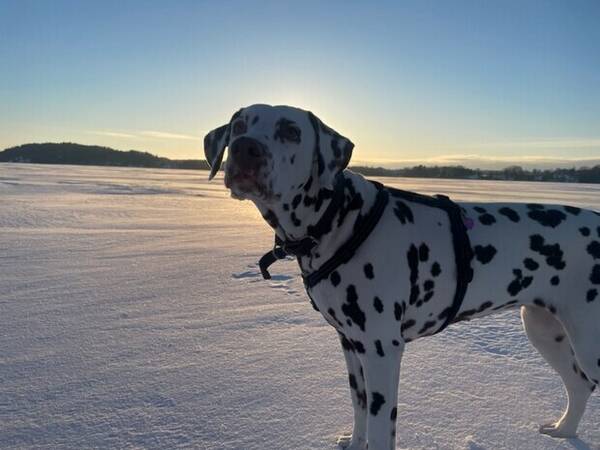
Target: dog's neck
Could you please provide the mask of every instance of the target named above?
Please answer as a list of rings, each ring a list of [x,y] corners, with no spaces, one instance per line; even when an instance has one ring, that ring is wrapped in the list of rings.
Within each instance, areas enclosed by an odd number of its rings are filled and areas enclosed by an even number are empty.
[[[325,188],[317,186],[311,178],[294,193],[284,197],[275,204],[266,206],[257,203],[258,208],[266,221],[283,241],[298,241],[308,237],[314,238],[316,244],[308,256],[300,256],[299,261],[302,271],[308,272],[316,269],[324,262],[333,255],[338,248],[349,239],[353,232],[355,223],[359,216],[365,216],[373,204],[377,190],[375,186],[366,182],[362,176],[346,170],[338,175],[339,200],[337,202],[334,188]]]

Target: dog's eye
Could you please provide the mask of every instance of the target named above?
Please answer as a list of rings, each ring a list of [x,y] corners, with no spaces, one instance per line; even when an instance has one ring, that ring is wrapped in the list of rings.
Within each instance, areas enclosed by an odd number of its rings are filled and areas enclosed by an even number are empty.
[[[233,128],[232,129],[233,135],[239,135],[245,133],[247,130],[246,123],[242,120],[238,120],[233,124]]]
[[[300,130],[297,128],[293,126],[288,126],[284,131],[283,133],[286,140],[298,143],[299,141],[300,143]]]
[[[285,141],[297,143],[300,143],[301,138],[301,134],[300,130],[293,121],[291,121],[285,118],[281,118],[276,124],[274,138],[276,140],[280,140],[283,144]]]

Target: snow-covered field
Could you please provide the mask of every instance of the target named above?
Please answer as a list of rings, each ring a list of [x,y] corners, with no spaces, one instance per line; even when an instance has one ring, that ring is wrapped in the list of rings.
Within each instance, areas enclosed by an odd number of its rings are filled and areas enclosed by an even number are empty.
[[[307,301],[293,261],[273,265],[274,280],[262,281],[255,262],[272,245],[272,234],[251,203],[230,200],[220,178],[209,184],[205,172],[118,168],[0,164],[0,448],[155,448],[238,449],[242,450],[334,449],[336,435],[350,430],[352,414],[345,366],[336,335]],[[566,402],[559,378],[527,343],[516,310],[469,323],[455,325],[440,335],[410,343],[403,363],[398,412],[398,449],[528,450],[533,449],[600,449],[600,395],[593,395],[580,428],[580,439],[558,440],[537,434],[538,423],[559,417]],[[446,193],[456,199],[558,202],[600,209],[600,185],[583,185],[404,179],[385,179],[389,184],[426,193]]]

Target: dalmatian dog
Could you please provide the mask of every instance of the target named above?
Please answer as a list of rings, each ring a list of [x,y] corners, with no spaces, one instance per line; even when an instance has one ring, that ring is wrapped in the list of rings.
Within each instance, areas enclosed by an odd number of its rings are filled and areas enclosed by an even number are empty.
[[[287,106],[256,105],[237,110],[229,122],[208,133],[204,141],[206,158],[211,166],[210,179],[219,170],[226,146],[229,150],[224,180],[233,198],[251,200],[283,243],[311,242],[297,258],[303,277],[330,268],[316,284],[305,283],[312,304],[337,331],[345,357],[354,413],[353,435],[340,438],[339,445],[349,450],[394,450],[398,386],[401,358],[407,342],[437,333],[451,316],[452,322],[468,320],[508,308],[520,307],[525,332],[533,345],[563,379],[569,403],[561,418],[540,428],[540,432],[556,437],[574,437],[588,399],[600,379],[600,213],[570,206],[499,203],[458,203],[471,252],[467,287],[455,312],[458,279],[465,278],[465,267],[459,267],[455,234],[450,214],[434,202],[418,201],[424,196],[395,190],[369,181],[346,169],[353,151],[352,141],[330,128],[310,112]],[[332,269],[330,261],[366,224],[382,192],[388,198],[375,224]]]

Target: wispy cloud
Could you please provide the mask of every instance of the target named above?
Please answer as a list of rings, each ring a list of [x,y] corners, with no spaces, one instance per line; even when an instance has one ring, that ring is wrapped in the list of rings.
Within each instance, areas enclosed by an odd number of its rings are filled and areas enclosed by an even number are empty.
[[[600,148],[600,138],[551,138],[547,139],[520,140],[516,141],[497,141],[469,144],[465,146],[466,148],[497,149],[501,148],[506,149],[506,148],[521,149],[525,148],[532,149],[572,149],[595,148]]]
[[[138,137],[137,136],[133,134],[127,133],[108,131],[88,131],[88,133],[102,136],[113,137],[130,139],[134,139]]]
[[[95,135],[118,138],[141,140],[153,139],[166,140],[191,140],[198,141],[200,136],[195,136],[183,134],[160,131],[148,130],[136,132],[125,132],[115,131],[94,130],[87,132]]]
[[[188,140],[199,140],[199,136],[194,136],[167,132],[155,131],[143,131],[139,134],[146,137],[161,139],[167,139]]]

